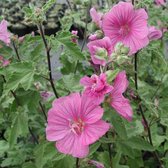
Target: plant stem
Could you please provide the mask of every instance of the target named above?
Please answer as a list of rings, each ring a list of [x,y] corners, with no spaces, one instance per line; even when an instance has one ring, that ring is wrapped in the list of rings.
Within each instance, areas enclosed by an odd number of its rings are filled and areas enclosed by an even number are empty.
[[[150,127],[143,111],[141,103],[141,99],[138,95],[137,97],[137,99],[140,103],[139,104],[139,110],[144,121],[145,125],[147,129],[149,141],[149,142],[153,147],[153,143],[151,133]],[[134,67],[134,71],[135,75],[134,73],[135,79],[135,87],[138,92],[138,68],[137,64],[138,62],[138,58],[137,60],[138,53],[135,54]],[[153,154],[154,156],[157,160],[159,164],[159,167],[162,168],[162,166],[163,168],[162,163],[156,151],[154,151]]]
[[[76,168],[80,168],[79,162],[79,158],[76,158]]]
[[[110,163],[110,168],[113,168],[112,163],[112,156],[111,145],[109,144],[107,144],[108,146],[109,157]],[[107,139],[108,137],[108,132],[106,135]]]
[[[135,2],[134,0],[133,0],[132,1],[133,6]]]
[[[138,71],[137,67],[138,57],[137,59],[138,53],[136,53],[134,57],[135,61],[134,59],[134,73],[135,79],[134,77],[135,81],[135,87],[137,91],[138,89],[138,75],[137,77]]]
[[[39,144],[37,137],[35,136],[31,128],[29,126],[29,131],[33,138],[37,145],[38,144]]]
[[[16,54],[18,60],[20,63],[21,59],[19,53],[14,41],[12,41],[13,48]]]
[[[51,49],[48,45],[47,41],[46,41],[44,32],[41,22],[38,26],[40,33],[41,36],[44,44],[47,57],[48,64],[49,74],[49,80],[54,93],[56,98],[59,98],[58,94],[54,85],[52,75],[51,66],[50,55],[50,51]]]
[[[46,121],[47,123],[47,115],[46,115],[44,107],[40,101],[39,100],[39,104],[43,114]]]

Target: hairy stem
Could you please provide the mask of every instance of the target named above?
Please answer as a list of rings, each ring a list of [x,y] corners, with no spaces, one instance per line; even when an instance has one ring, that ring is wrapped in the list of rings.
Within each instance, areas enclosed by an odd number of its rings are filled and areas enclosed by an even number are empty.
[[[46,115],[44,107],[40,101],[39,100],[39,104],[42,112],[47,123],[47,115]]]
[[[138,71],[137,67],[138,57],[137,59],[138,53],[136,53],[134,57],[134,75],[135,79],[134,77],[135,81],[135,87],[137,91],[138,89],[138,75],[137,77]]]
[[[52,75],[51,67],[50,52],[51,48],[49,47],[47,42],[45,38],[45,36],[44,31],[41,23],[40,25],[39,23],[38,28],[40,32],[40,34],[42,38],[44,44],[47,57],[48,66],[49,74],[49,80],[54,93],[56,98],[59,98],[58,94],[54,85]]]
[[[16,54],[18,60],[20,63],[21,59],[18,51],[18,47],[17,49],[16,45],[14,41],[12,41],[13,48]]]

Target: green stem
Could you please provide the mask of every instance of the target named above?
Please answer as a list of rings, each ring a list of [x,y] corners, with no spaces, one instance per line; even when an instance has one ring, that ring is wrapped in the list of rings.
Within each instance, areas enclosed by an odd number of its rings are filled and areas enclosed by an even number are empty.
[[[44,107],[40,101],[39,100],[39,105],[44,116],[46,123],[47,121],[47,115],[46,115]]]
[[[16,46],[15,42],[13,40],[12,42],[13,48],[16,54],[18,61],[21,62],[21,59],[19,54],[18,49]]]

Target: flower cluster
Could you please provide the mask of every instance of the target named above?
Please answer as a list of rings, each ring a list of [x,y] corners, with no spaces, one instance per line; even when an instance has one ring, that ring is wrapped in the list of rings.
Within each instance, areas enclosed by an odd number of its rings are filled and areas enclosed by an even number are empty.
[[[69,154],[75,157],[82,158],[87,156],[89,152],[89,145],[95,142],[107,132],[110,128],[110,124],[102,120],[102,118],[104,111],[100,104],[106,101],[120,116],[129,121],[131,121],[133,117],[133,111],[130,102],[125,93],[128,87],[129,82],[128,82],[125,70],[121,70],[111,81],[107,80],[108,76],[107,69],[109,63],[119,61],[116,63],[123,62],[121,59],[126,59],[148,45],[151,40],[155,40],[162,37],[162,32],[153,26],[148,26],[148,13],[143,9],[134,9],[134,6],[128,2],[120,2],[113,6],[111,10],[104,14],[97,12],[95,8],[90,9],[90,14],[97,31],[90,35],[88,44],[87,45],[91,58],[93,64],[99,68],[98,73],[90,76],[85,76],[80,80],[80,84],[84,86],[83,94],[77,93],[73,93],[68,96],[59,98],[54,101],[51,108],[48,113],[48,124],[46,130],[47,140],[52,141],[56,141],[56,148],[61,152],[65,154]],[[71,33],[76,36],[78,32],[74,31]],[[73,43],[77,43],[76,39],[72,39]],[[123,57],[119,60],[118,55]]]

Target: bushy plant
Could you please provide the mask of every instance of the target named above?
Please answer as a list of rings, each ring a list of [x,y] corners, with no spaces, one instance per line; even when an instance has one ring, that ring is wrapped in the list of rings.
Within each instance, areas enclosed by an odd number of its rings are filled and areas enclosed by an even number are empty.
[[[24,8],[25,22],[37,25],[38,35],[30,34],[20,37],[10,33],[7,29],[7,22],[2,18],[0,25],[0,166],[10,168],[85,168],[89,167],[106,168],[138,168],[143,167],[147,168],[168,167],[168,124],[167,105],[168,98],[167,39],[168,16],[166,2],[159,0],[148,0],[125,2],[108,1],[98,5],[96,1],[78,0],[68,1],[69,8],[66,12],[64,17],[60,19],[61,30],[50,36],[46,36],[43,25],[46,13],[54,4],[56,0],[48,0],[41,8],[31,5]],[[59,66],[54,66],[55,59],[59,54]],[[83,37],[82,41],[77,37]]]

